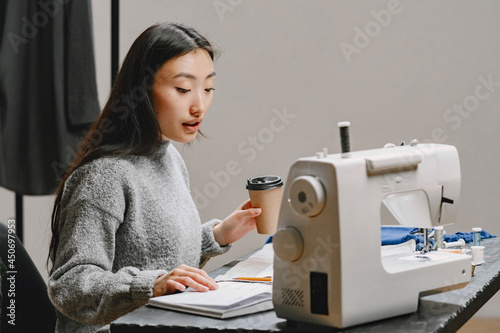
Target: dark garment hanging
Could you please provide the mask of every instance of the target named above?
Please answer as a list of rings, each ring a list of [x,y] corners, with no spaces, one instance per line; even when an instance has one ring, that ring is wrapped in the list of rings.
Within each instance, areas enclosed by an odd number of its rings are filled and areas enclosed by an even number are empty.
[[[94,58],[90,0],[2,0],[0,6],[0,125],[0,185],[19,194],[30,195],[52,194],[61,179],[65,169],[71,162],[79,146],[85,130],[92,121],[98,117],[100,111],[97,95]]]

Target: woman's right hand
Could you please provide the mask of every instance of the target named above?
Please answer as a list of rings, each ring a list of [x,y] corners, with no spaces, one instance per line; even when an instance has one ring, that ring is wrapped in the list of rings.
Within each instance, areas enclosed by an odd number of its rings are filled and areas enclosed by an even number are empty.
[[[186,289],[186,287],[190,287],[198,291],[204,292],[217,289],[218,287],[214,280],[208,276],[208,274],[203,270],[185,265],[181,265],[168,273],[160,276],[155,280],[153,288],[153,296],[160,296],[174,293],[176,290],[182,291]]]

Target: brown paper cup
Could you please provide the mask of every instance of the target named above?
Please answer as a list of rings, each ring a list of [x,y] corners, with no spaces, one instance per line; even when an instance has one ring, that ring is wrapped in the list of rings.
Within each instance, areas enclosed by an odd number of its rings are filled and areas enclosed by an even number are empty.
[[[279,177],[275,176],[263,176],[261,177],[249,178],[247,182],[247,187],[252,205],[255,208],[261,208],[261,213],[256,219],[257,232],[260,234],[274,234],[277,229],[282,196],[282,189],[283,183]]]

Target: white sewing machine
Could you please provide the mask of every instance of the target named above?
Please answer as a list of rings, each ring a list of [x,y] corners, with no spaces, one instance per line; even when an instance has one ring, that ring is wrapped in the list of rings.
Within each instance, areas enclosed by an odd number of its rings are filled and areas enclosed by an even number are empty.
[[[420,296],[464,287],[471,280],[471,257],[467,255],[434,251],[415,252],[408,249],[397,254],[383,255],[381,251],[381,225],[399,223],[405,226],[424,228],[449,224],[455,220],[460,192],[460,170],[458,154],[454,146],[413,143],[408,145],[354,152],[345,151],[341,154],[317,153],[315,157],[302,158],[292,165],[287,179],[280,211],[278,230],[273,239],[274,256],[273,302],[277,317],[341,328],[417,311]]]

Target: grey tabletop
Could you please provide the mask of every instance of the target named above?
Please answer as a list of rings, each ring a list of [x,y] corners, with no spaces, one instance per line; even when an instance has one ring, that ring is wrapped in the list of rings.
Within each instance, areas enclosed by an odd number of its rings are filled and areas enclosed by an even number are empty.
[[[204,317],[144,306],[118,319],[111,324],[111,333],[138,332],[169,332],[184,331],[229,332],[357,332],[455,332],[473,316],[500,288],[500,238],[481,240],[485,248],[485,263],[475,268],[475,273],[470,282],[465,288],[446,292],[420,298],[418,312],[343,329],[306,324],[278,318],[274,311],[270,311],[223,320]],[[243,257],[210,273],[212,277],[222,274],[228,270],[238,262],[247,258]]]

